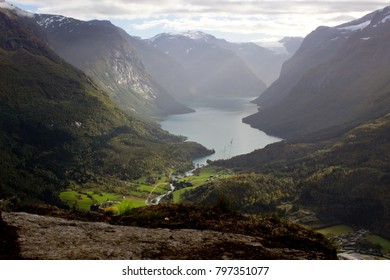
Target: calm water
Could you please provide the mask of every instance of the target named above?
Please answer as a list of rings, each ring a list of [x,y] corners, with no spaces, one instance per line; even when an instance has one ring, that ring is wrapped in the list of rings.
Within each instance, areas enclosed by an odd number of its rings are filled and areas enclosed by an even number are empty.
[[[187,105],[197,111],[195,113],[169,116],[161,124],[162,128],[174,134],[188,137],[188,141],[194,141],[199,143],[210,149],[214,149],[216,153],[210,156],[203,158],[194,160],[194,164],[205,164],[207,159],[215,160],[218,159],[227,159],[237,155],[248,153],[257,149],[262,148],[271,143],[280,141],[281,139],[276,137],[270,136],[261,131],[252,128],[248,125],[242,122],[242,118],[254,113],[257,111],[257,105],[250,103],[250,98],[233,98],[213,99],[209,98],[202,103],[195,103]]]

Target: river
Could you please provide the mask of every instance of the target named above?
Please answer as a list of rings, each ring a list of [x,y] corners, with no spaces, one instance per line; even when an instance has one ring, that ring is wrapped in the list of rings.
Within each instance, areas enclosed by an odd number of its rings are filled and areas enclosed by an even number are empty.
[[[283,140],[282,139],[268,135],[261,131],[253,128],[242,122],[242,118],[257,112],[257,105],[250,103],[251,98],[206,98],[201,102],[186,104],[197,112],[186,114],[169,116],[160,123],[162,128],[173,134],[186,136],[189,141],[194,141],[199,143],[210,149],[215,149],[215,154],[194,160],[194,164],[206,164],[206,160],[227,159],[239,155],[248,153],[272,143]]]

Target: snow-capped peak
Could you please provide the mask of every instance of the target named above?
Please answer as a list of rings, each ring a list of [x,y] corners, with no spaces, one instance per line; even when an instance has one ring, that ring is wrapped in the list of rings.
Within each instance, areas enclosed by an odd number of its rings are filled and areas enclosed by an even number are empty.
[[[201,31],[189,31],[178,34],[184,36],[193,40],[205,40],[214,36],[212,36]]]
[[[41,17],[37,22],[39,25],[45,28],[47,28],[53,24],[55,22],[62,21],[66,19],[65,17],[61,16],[57,16],[52,15],[54,16],[45,17]]]
[[[207,41],[212,38],[216,38],[214,36],[207,34],[201,31],[185,31],[187,32],[175,33],[162,33],[155,36],[150,39],[151,42],[154,42],[162,38],[169,39],[176,39],[180,37],[185,37],[190,39],[199,41],[200,40]]]
[[[378,24],[384,23],[390,19],[390,6],[388,6],[384,8],[371,13],[357,20],[352,21],[348,23],[343,24],[336,27],[337,29],[347,31],[351,31],[353,32],[362,30],[370,26],[370,25],[374,27],[378,26]]]
[[[66,29],[67,28],[66,26],[71,23],[80,24],[80,21],[75,19],[66,17],[59,15],[38,15],[37,19],[37,23],[42,27],[46,29],[53,28],[62,27],[64,24]]]

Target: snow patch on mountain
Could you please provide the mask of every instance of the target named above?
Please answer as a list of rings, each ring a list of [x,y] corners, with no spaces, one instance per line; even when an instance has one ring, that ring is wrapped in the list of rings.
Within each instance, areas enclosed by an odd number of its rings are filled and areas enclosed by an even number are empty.
[[[371,24],[371,20],[367,20],[367,21],[354,25],[346,26],[342,27],[338,27],[338,29],[343,30],[356,31],[361,30],[365,28]]]
[[[58,15],[53,15],[55,16],[43,17],[45,16],[40,17],[40,18],[37,22],[40,26],[46,29],[50,28],[54,28],[56,26],[60,27],[64,25],[65,24],[72,23],[70,22],[75,21],[73,19]]]
[[[189,31],[181,33],[177,34],[188,38],[189,38],[193,40],[203,40],[207,42],[209,38],[213,38],[213,36],[200,31]]]
[[[162,38],[164,38],[170,40],[174,40],[179,38],[180,37],[185,37],[189,39],[198,41],[202,40],[203,41],[208,42],[209,39],[214,39],[215,37],[213,36],[200,31],[185,31],[187,32],[175,33],[162,33],[155,36],[149,39],[149,41],[153,43],[157,41]]]
[[[388,20],[390,19],[390,11],[382,20],[381,22],[384,23]]]

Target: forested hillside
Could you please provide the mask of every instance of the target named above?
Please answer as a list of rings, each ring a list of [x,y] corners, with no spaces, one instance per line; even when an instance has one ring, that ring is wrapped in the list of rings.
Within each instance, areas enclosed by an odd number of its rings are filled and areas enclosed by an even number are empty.
[[[144,123],[121,111],[109,98],[107,94],[82,72],[59,58],[46,44],[39,28],[32,18],[21,15],[14,11],[6,9],[0,9],[0,156],[0,196],[7,197],[14,195],[19,199],[30,203],[40,201],[51,203],[59,203],[58,193],[72,180],[80,183],[93,182],[98,184],[102,180],[125,180],[139,177],[153,171],[163,172],[168,168],[173,168],[187,164],[193,156],[208,153],[206,149],[197,144],[184,142],[182,138],[171,135],[154,125]]]
[[[368,228],[389,237],[390,203],[389,191],[390,183],[390,171],[389,167],[390,157],[390,115],[388,114],[380,118],[360,125],[348,131],[341,136],[322,141],[304,142],[290,142],[286,141],[270,145],[263,149],[225,161],[216,161],[211,164],[231,168],[239,172],[256,172],[250,175],[238,175],[219,184],[212,184],[204,187],[204,192],[201,197],[198,192],[193,196],[207,199],[212,196],[217,197],[222,194],[234,202],[235,206],[246,212],[276,211],[276,206],[284,202],[289,202],[293,201],[296,206],[304,206],[313,210],[325,219],[332,217],[351,224]],[[191,200],[191,194],[187,198]]]

